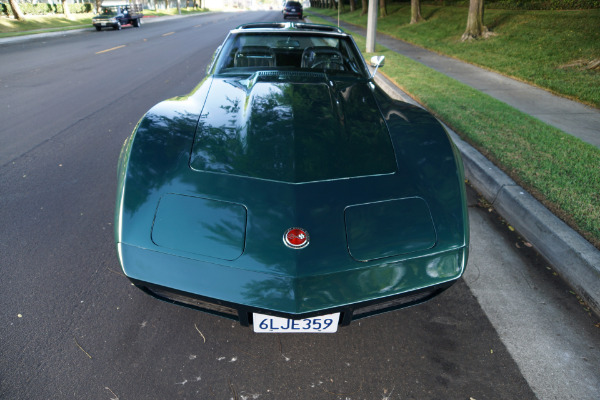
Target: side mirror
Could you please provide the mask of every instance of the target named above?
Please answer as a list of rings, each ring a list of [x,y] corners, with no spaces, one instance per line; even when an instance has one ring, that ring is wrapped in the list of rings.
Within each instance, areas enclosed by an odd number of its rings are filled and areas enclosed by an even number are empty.
[[[375,77],[376,72],[379,67],[383,67],[385,64],[385,56],[373,56],[370,61],[370,65],[376,69],[372,72],[371,78]]]
[[[385,56],[373,56],[370,61],[372,67],[377,67],[375,68],[382,67],[385,65]]]

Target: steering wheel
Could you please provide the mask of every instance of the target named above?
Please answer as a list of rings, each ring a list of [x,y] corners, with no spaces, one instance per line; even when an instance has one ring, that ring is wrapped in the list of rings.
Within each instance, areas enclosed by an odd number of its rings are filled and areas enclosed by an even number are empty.
[[[311,65],[311,69],[315,69],[318,68],[323,65],[325,69],[328,65],[334,64],[332,65],[337,65],[339,66],[338,70],[344,70],[344,65],[343,61],[331,59],[327,60],[321,60]],[[330,69],[332,68],[327,68]]]

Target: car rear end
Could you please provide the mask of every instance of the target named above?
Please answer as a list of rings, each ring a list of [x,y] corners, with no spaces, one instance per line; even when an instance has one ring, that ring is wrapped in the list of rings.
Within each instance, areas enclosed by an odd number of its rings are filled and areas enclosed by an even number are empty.
[[[290,18],[295,18],[302,19],[303,17],[303,9],[302,5],[298,2],[294,1],[288,1],[285,5],[283,12],[283,15],[284,19]]]

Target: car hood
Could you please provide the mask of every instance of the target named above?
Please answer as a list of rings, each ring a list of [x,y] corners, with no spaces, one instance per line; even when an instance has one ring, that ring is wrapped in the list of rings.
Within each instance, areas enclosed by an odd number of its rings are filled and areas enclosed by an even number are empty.
[[[390,104],[367,82],[330,81],[324,74],[257,74],[248,79],[208,77],[191,95],[161,103],[148,112],[122,148],[115,231],[123,270],[129,278],[186,292],[267,309],[298,313],[388,296],[456,279],[462,272],[468,232],[462,178],[451,143],[439,123],[417,108],[401,103]],[[288,248],[283,237],[290,228],[302,228],[311,239],[308,245],[300,249]]]
[[[395,155],[387,128],[367,83],[332,81],[324,73],[281,73],[259,72],[248,78],[215,79],[202,112],[192,150],[190,165],[194,170],[222,173],[292,183],[301,183],[364,176],[388,174],[396,171]]]
[[[409,177],[399,173],[390,136],[368,82],[331,81],[323,73],[258,73],[249,78],[213,79],[199,119],[189,162],[198,188],[192,193],[167,193],[162,196],[154,220],[152,238],[155,244],[171,250],[233,262],[241,268],[295,276],[329,272],[358,267],[363,262],[427,250],[436,244],[436,233],[427,202],[419,196],[419,192]],[[284,231],[294,227],[302,227],[312,239],[308,247],[299,252],[285,248],[283,241]]]

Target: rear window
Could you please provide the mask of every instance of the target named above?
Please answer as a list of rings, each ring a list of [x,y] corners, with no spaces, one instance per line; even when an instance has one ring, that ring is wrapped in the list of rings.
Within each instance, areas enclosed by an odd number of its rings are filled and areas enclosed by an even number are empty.
[[[288,1],[290,2],[287,2],[286,7],[296,7],[300,8],[303,6],[298,2],[292,1]]]

